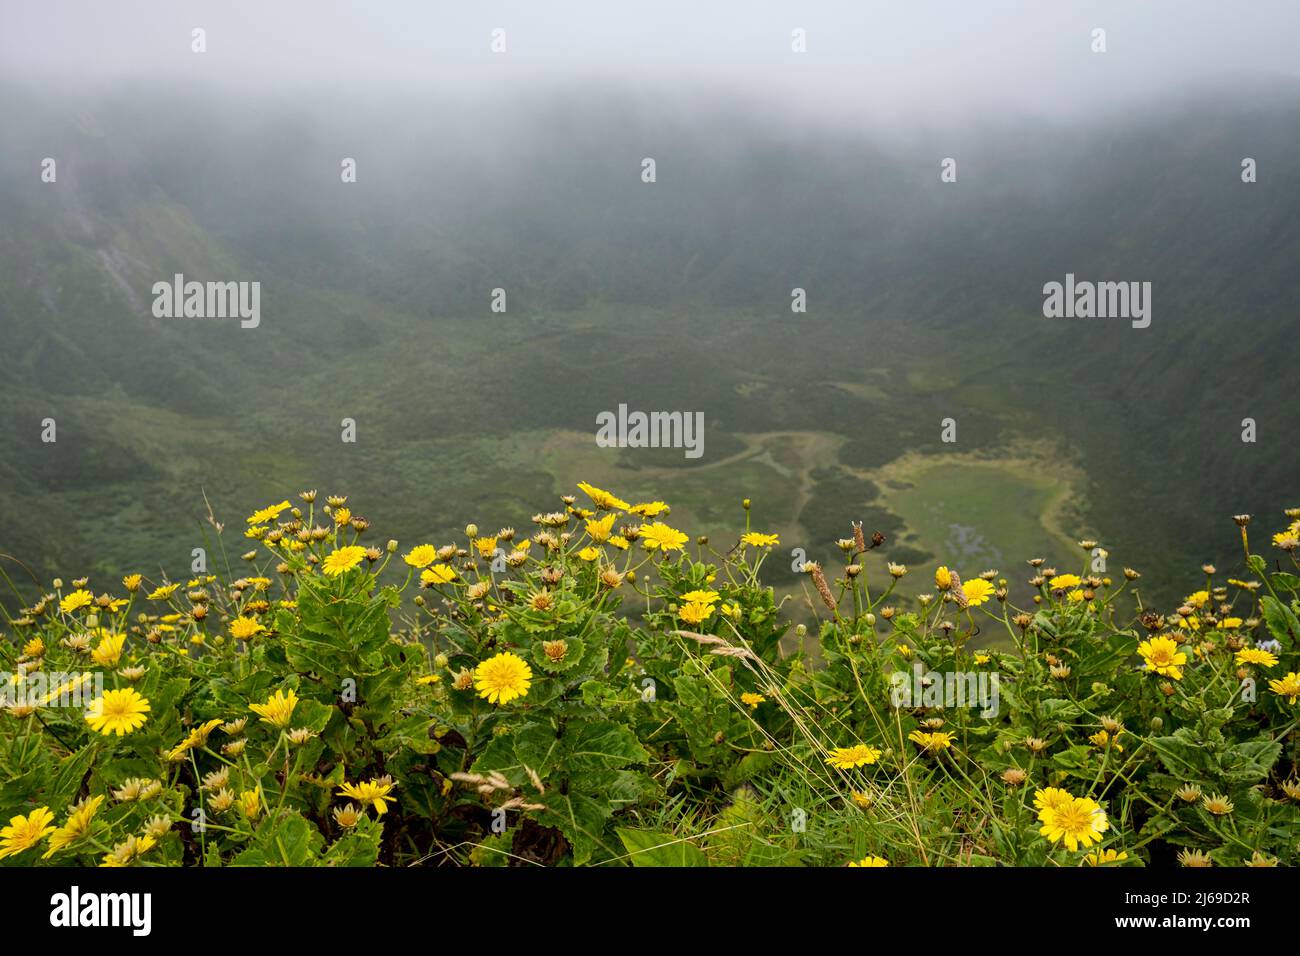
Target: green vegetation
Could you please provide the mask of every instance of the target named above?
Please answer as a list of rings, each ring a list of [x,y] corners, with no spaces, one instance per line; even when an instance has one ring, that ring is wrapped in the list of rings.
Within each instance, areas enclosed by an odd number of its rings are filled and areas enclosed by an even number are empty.
[[[1019,607],[999,569],[905,568],[883,557],[879,537],[848,525],[838,561],[804,565],[818,618],[794,629],[811,647],[784,643],[793,622],[765,576],[783,542],[743,503],[743,526],[692,541],[664,501],[628,501],[586,483],[520,530],[467,525],[457,542],[403,546],[358,512],[360,500],[311,492],[261,508],[220,534],[239,569],[169,582],[136,572],[108,591],[92,579],[63,580],[9,620],[0,655],[8,675],[0,722],[0,859],[10,865],[202,866],[633,865],[637,866],[896,865],[1294,865],[1300,852],[1300,771],[1292,738],[1300,720],[1300,508],[1276,534],[1237,517],[1247,580],[1203,568],[1200,587],[1166,613],[1131,600],[1138,573],[1097,574],[1092,542],[1074,546],[1078,571],[1012,562],[1032,597]],[[997,650],[974,648],[984,629],[1001,635]],[[1004,489],[1033,484],[994,466]],[[897,585],[921,578],[926,593],[908,599]]]

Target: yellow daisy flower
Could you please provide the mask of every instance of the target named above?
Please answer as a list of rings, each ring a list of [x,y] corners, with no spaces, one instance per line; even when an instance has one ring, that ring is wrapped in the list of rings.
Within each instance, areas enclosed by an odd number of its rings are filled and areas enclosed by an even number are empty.
[[[532,677],[531,667],[520,657],[510,652],[503,652],[479,664],[474,673],[474,685],[480,696],[494,704],[503,705],[514,699],[527,696]]]

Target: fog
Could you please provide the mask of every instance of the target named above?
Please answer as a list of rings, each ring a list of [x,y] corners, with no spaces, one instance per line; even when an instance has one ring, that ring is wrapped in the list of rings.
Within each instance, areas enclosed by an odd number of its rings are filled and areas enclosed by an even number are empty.
[[[1021,115],[1068,122],[1144,105],[1157,98],[1219,87],[1249,99],[1297,76],[1294,37],[1300,34],[1300,5],[1291,0],[1259,0],[1243,7],[1205,1],[1028,2],[952,0],[882,3],[841,0],[701,4],[687,0],[639,4],[589,0],[451,3],[416,0],[228,1],[219,5],[186,0],[48,0],[42,3],[7,0],[0,9],[0,71],[10,81],[87,97],[128,79],[141,99],[166,88],[237,94],[243,104],[289,96],[303,106],[325,107],[354,98],[368,105],[415,95],[432,111],[463,98],[533,97],[556,87],[592,91],[619,88],[640,96],[690,104],[703,93],[748,100],[775,123],[812,118],[847,128],[1004,119]],[[206,30],[206,53],[192,52],[191,30]],[[806,30],[806,53],[792,52],[792,30]],[[1095,28],[1105,29],[1106,53],[1093,53]],[[505,53],[492,53],[493,30],[504,30]]]

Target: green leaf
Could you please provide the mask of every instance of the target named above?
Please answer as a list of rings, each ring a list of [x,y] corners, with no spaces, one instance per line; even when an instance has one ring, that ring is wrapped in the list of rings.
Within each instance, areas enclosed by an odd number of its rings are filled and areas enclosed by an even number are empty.
[[[1292,610],[1272,596],[1263,596],[1261,601],[1265,622],[1273,638],[1292,646],[1300,636],[1300,624]]]
[[[616,833],[631,857],[632,866],[643,867],[704,867],[709,865],[704,852],[688,841],[663,832],[618,827]]]

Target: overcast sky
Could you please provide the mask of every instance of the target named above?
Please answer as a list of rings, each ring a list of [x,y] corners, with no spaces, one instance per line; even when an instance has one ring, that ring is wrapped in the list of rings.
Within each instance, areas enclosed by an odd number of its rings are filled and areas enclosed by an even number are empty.
[[[0,70],[88,95],[119,77],[292,92],[310,84],[320,99],[354,90],[366,96],[435,90],[445,96],[544,89],[550,81],[624,85],[652,94],[658,89],[738,92],[770,102],[774,107],[842,115],[934,115],[988,109],[1065,118],[1216,83],[1249,93],[1250,76],[1265,86],[1299,73],[1300,3],[1296,0],[940,0],[750,0],[707,3],[703,0],[462,0],[0,0]],[[206,28],[208,52],[199,56],[189,49],[193,27]],[[791,52],[791,30],[807,30],[807,53]],[[492,29],[505,29],[507,53],[490,52]],[[1107,53],[1091,52],[1091,31],[1105,28]]]

